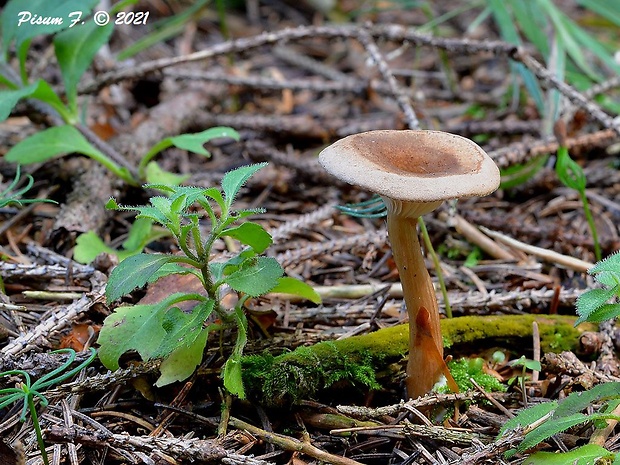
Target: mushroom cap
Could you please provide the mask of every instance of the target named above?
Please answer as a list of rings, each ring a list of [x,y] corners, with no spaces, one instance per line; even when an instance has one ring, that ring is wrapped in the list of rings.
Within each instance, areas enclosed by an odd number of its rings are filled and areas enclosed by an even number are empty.
[[[387,198],[417,202],[434,202],[458,198],[488,195],[498,188],[500,181],[499,169],[490,157],[474,142],[464,137],[440,131],[424,130],[377,130],[347,136],[324,149],[319,155],[319,162],[329,173],[346,182],[366,189]]]

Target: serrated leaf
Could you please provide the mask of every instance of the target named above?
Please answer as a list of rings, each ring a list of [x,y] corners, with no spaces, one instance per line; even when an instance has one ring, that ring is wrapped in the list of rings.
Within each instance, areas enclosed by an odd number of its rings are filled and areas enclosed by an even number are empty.
[[[519,451],[525,451],[537,445],[553,436],[570,428],[581,424],[590,421],[610,419],[615,419],[619,417],[609,414],[591,414],[587,415],[582,413],[576,413],[568,416],[557,418],[554,416],[552,421],[546,421],[526,435],[518,448]]]
[[[108,303],[112,302],[125,295],[137,288],[145,285],[151,276],[165,264],[175,259],[175,257],[169,255],[147,254],[138,254],[123,260],[112,272],[106,287],[106,295]]]
[[[167,138],[171,143],[178,148],[209,157],[210,153],[203,147],[204,144],[216,138],[231,138],[237,141],[239,140],[239,134],[231,128],[225,127],[214,127],[198,133],[188,134],[183,134],[178,136]]]
[[[612,460],[616,455],[601,446],[594,444],[586,444],[571,451],[562,453],[548,452],[537,452],[529,456],[523,463],[523,465],[564,465],[568,464],[575,465],[596,465],[601,459]]]
[[[320,304],[322,300],[321,297],[311,286],[304,282],[294,278],[285,276],[278,279],[278,283],[275,287],[271,289],[270,293],[279,293],[295,295],[307,299],[316,304]]]
[[[603,305],[590,314],[586,317],[581,317],[574,323],[577,325],[585,321],[595,323],[599,323],[616,317],[620,315],[620,304],[616,303],[617,304],[607,304]]]
[[[615,398],[620,398],[620,382],[610,382],[597,385],[587,391],[579,392],[574,392],[569,395],[559,403],[558,408],[554,411],[553,419],[582,411],[594,403]]]
[[[227,173],[226,173],[221,182],[221,184],[224,194],[226,205],[230,207],[242,186],[246,183],[249,178],[259,170],[269,164],[265,162],[256,164],[243,166]]]
[[[605,271],[599,272],[594,275],[597,282],[608,287],[613,288],[620,286],[620,268],[617,272],[611,272]]]
[[[227,229],[222,232],[221,236],[228,236],[236,239],[243,244],[252,247],[256,253],[260,254],[266,250],[272,243],[271,235],[260,225],[255,223],[247,222],[237,227]]]
[[[120,206],[115,209],[121,210],[136,211],[138,212],[136,216],[137,220],[141,218],[150,220],[158,223],[164,226],[168,225],[168,218],[159,210],[153,207],[149,206],[131,207],[126,207]]]
[[[508,420],[502,427],[499,434],[500,435],[504,434],[506,431],[514,429],[520,426],[522,427],[526,427],[533,423],[538,421],[556,408],[558,404],[556,400],[549,402],[545,402],[520,411],[516,416]]]
[[[615,295],[615,288],[607,289],[602,289],[599,288],[595,289],[590,289],[579,296],[576,303],[577,312],[580,317],[580,320],[584,321],[588,319],[591,314]]]
[[[66,30],[56,35],[53,42],[58,63],[60,68],[69,102],[71,108],[77,109],[77,85],[82,76],[91,64],[94,57],[103,44],[107,43],[114,28],[113,20],[104,26],[99,26],[91,19],[85,23]]]
[[[239,269],[224,278],[224,280],[230,287],[239,292],[255,297],[266,293],[273,289],[278,283],[278,279],[282,276],[283,270],[279,263],[272,257],[256,257],[243,263]]]
[[[153,183],[171,185],[178,185],[185,181],[189,178],[189,175],[178,175],[174,173],[163,170],[156,162],[152,161],[146,165],[145,173],[146,181],[149,183]]]
[[[156,354],[159,347],[166,336],[166,332],[162,325],[166,312],[171,305],[179,301],[183,294],[173,294],[160,302],[153,304],[118,307],[115,311],[104,320],[104,324],[97,339],[100,345],[99,358],[108,369],[115,370],[119,368],[118,360],[127,351],[134,350],[138,352],[143,360],[149,360]]]
[[[598,262],[591,268],[588,271],[589,274],[594,274],[606,271],[615,273],[620,274],[620,251],[615,252],[604,259]]]
[[[88,142],[77,129],[68,125],[64,126],[52,127],[36,133],[20,142],[8,151],[4,158],[8,161],[23,164],[41,163],[60,156],[75,152],[91,156],[106,157]]]

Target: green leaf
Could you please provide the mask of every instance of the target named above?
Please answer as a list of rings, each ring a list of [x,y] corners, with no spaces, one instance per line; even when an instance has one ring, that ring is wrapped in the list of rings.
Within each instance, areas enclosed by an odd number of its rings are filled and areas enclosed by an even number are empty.
[[[101,47],[108,42],[114,28],[113,20],[104,26],[99,26],[91,19],[85,23],[66,30],[56,35],[54,39],[54,48],[63,79],[70,107],[77,110],[77,85],[82,76],[91,64],[95,55]]]
[[[616,317],[620,315],[620,304],[617,303],[613,304],[605,304],[601,306],[591,313],[586,317],[581,317],[574,323],[577,325],[585,321],[595,323],[599,323]]]
[[[224,385],[230,393],[242,399],[245,399],[245,394],[242,377],[242,369],[240,357],[231,356],[227,361],[224,367],[223,375]]]
[[[540,362],[534,360],[528,359],[524,356],[522,356],[518,359],[514,360],[509,363],[510,366],[521,366],[526,368],[527,369],[531,370],[540,371],[541,370],[541,366]]]
[[[148,283],[152,283],[163,277],[174,274],[183,275],[193,274],[195,276],[203,283],[203,277],[198,269],[190,267],[184,266],[178,263],[167,263],[158,270],[149,278]]]
[[[585,321],[591,321],[590,316],[616,294],[616,288],[606,289],[590,289],[578,297],[576,304],[577,313],[580,317],[576,324]]]
[[[122,247],[126,250],[131,251],[141,249],[147,244],[153,240],[154,235],[152,235],[153,227],[153,223],[151,220],[144,218],[138,218],[132,224],[128,232],[127,239],[122,243]],[[166,234],[160,231],[158,235],[163,238]]]
[[[600,384],[586,391],[580,392],[573,392],[560,402],[554,414],[553,418],[570,415],[581,411],[595,403],[605,400],[620,398],[620,382],[609,382]]]
[[[518,448],[519,451],[525,451],[537,445],[553,436],[570,428],[586,422],[599,420],[616,419],[619,417],[609,414],[591,414],[587,415],[582,413],[576,413],[568,416],[557,418],[553,415],[552,419],[544,422],[539,426],[527,434]]]
[[[616,273],[620,275],[620,250],[615,252],[604,259],[598,262],[591,268],[588,271],[589,274],[594,274],[605,271],[612,272]]]
[[[153,228],[152,220],[144,218],[137,218],[132,225],[129,231],[128,238],[122,243],[122,249],[114,249],[106,245],[96,233],[92,231],[82,234],[76,239],[76,245],[74,251],[74,260],[83,263],[90,263],[101,253],[109,253],[117,256],[120,261],[141,252],[148,243],[163,237],[169,236],[168,232],[159,228]]]
[[[221,183],[225,196],[226,205],[230,207],[241,188],[253,174],[267,165],[267,162],[240,167],[225,174]]]
[[[162,324],[167,332],[166,338],[162,341],[155,354],[155,357],[166,357],[176,350],[183,346],[191,346],[200,335],[204,323],[214,309],[214,300],[206,300],[198,303],[190,313],[186,313],[175,307],[169,309]]]
[[[205,143],[217,138],[231,138],[237,141],[239,140],[239,134],[231,128],[225,127],[215,127],[206,130],[199,133],[185,134],[169,138],[169,141],[178,148],[202,155],[206,156],[210,156],[210,154],[203,146]]]
[[[566,147],[560,147],[558,150],[558,155],[556,163],[556,173],[561,182],[567,187],[574,189],[580,192],[585,190],[587,182],[583,169],[569,156],[568,151]]]
[[[118,251],[107,246],[97,234],[93,231],[89,231],[79,235],[76,240],[76,243],[73,254],[73,259],[80,263],[86,264],[90,263],[101,253],[106,253],[113,254]]]
[[[617,455],[600,446],[593,444],[587,444],[571,451],[563,453],[545,452],[537,452],[529,456],[523,463],[523,465],[564,465],[568,464],[575,465],[596,465],[602,459],[607,461],[613,459]]]
[[[609,288],[617,288],[619,293],[620,291],[618,288],[620,285],[620,269],[616,272],[609,272],[605,271],[599,272],[594,275],[597,282]],[[620,294],[616,295],[620,296]]]
[[[23,140],[10,149],[5,156],[5,160],[16,163],[25,164],[41,163],[49,160],[53,158],[75,152],[90,156],[94,156],[106,157],[102,153],[92,146],[77,129],[68,125],[63,126],[52,127],[37,133]]]
[[[106,287],[106,295],[108,303],[112,302],[125,295],[137,288],[143,286],[155,272],[165,264],[175,259],[175,256],[154,254],[138,254],[123,260],[112,272]]]
[[[105,319],[98,338],[98,343],[100,344],[99,355],[100,360],[108,369],[115,370],[119,368],[118,360],[127,351],[136,350],[144,360],[148,360],[155,354],[162,341],[166,336],[166,332],[162,325],[165,313],[171,304],[177,301],[179,294],[174,294],[156,304],[127,306],[119,307]]]
[[[242,292],[254,297],[264,294],[272,290],[278,283],[278,279],[283,275],[283,270],[279,263],[272,257],[258,257],[245,261],[238,270],[225,277],[224,280],[230,287],[239,292]]]
[[[163,170],[156,162],[152,161],[146,165],[145,176],[148,183],[164,184],[169,185],[179,185],[190,177],[189,175],[178,175],[174,173]]]
[[[294,278],[285,276],[279,278],[278,283],[270,292],[275,293],[292,294],[307,299],[316,304],[320,304],[322,300],[320,296],[311,286],[304,282]]]
[[[545,402],[520,411],[516,416],[508,420],[502,427],[499,434],[501,436],[507,431],[512,430],[518,427],[526,427],[538,421],[554,410],[558,406],[558,401],[553,401],[549,402]]]
[[[547,61],[549,55],[549,40],[545,31],[547,27],[547,19],[539,5],[536,1],[527,2],[513,1],[508,2],[511,8],[517,23],[519,27],[527,38],[541,53]]]
[[[158,303],[119,307],[104,320],[104,324],[99,335],[98,341],[100,345],[99,356],[102,362],[108,369],[115,370],[119,368],[118,360],[127,351],[136,350],[144,361],[158,357],[162,352],[159,347],[167,340],[169,333],[164,326],[172,305],[195,298],[193,294],[174,293]],[[177,309],[176,317],[183,313]]]
[[[204,328],[198,334],[191,344],[183,345],[178,348],[163,360],[159,368],[161,374],[155,384],[158,387],[167,385],[177,381],[182,381],[192,375],[196,368],[201,363],[208,336],[208,329]]]
[[[602,17],[611,21],[620,27],[620,11],[616,8],[614,8],[613,3],[610,3],[609,0],[578,0],[577,3],[584,7],[589,9],[597,13]]]
[[[228,236],[238,240],[243,244],[252,247],[256,253],[260,254],[266,250],[272,243],[271,235],[260,225],[255,223],[247,222],[237,227],[226,229],[220,234],[223,236]]]
[[[67,113],[66,108],[63,102],[60,98],[56,93],[46,81],[40,79],[37,81],[38,85],[36,87],[34,91],[31,95],[31,97],[47,103],[59,112],[64,117]]]
[[[2,33],[1,51],[3,56],[7,53],[11,42],[16,40],[16,48],[20,47],[22,43],[36,36],[47,35],[66,29],[70,26],[73,18],[69,16],[72,12],[81,11],[83,16],[88,14],[98,2],[98,0],[65,0],[61,1],[37,0],[28,0],[26,4],[23,0],[10,0],[4,8],[0,17],[0,29]],[[57,24],[31,24],[30,21],[37,20],[36,14],[40,19],[49,18],[60,18],[61,25],[56,21],[49,21]],[[31,13],[30,20],[20,24],[20,20],[28,19],[28,15],[19,15],[23,10]]]
[[[522,184],[537,174],[547,162],[549,155],[544,155],[535,157],[523,164],[517,164],[501,170],[501,182],[500,189],[508,189],[513,188]]]
[[[35,91],[42,81],[40,80],[25,87],[13,90],[6,90],[0,91],[0,121],[3,121],[7,119],[13,109],[20,99],[30,96]]]

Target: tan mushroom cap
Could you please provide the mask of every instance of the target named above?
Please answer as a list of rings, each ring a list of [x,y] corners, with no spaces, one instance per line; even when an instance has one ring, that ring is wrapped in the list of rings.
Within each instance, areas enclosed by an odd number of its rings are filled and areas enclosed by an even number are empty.
[[[450,199],[489,195],[498,188],[500,181],[499,169],[490,157],[474,142],[464,137],[440,131],[422,130],[376,130],[352,135],[344,138],[325,148],[319,155],[319,162],[329,173],[346,182],[366,189],[387,198],[417,202],[436,202]]]

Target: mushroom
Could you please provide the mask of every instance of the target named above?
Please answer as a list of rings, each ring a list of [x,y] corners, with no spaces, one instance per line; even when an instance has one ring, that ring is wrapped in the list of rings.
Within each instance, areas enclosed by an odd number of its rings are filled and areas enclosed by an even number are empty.
[[[436,209],[444,200],[488,195],[498,188],[500,180],[499,170],[491,158],[475,142],[460,136],[440,131],[422,130],[379,130],[350,135],[325,148],[319,155],[319,162],[329,173],[346,182],[379,194],[387,207],[387,225],[394,258],[399,272],[409,319],[409,357],[406,372],[407,393],[412,399],[427,394],[444,373],[452,390],[458,389],[445,364],[438,306],[433,284],[425,265],[416,229],[419,217]]]

